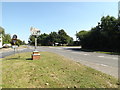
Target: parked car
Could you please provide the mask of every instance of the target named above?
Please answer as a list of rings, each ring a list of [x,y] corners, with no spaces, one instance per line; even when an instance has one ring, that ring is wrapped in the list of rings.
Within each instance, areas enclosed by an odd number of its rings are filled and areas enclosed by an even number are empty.
[[[4,43],[3,48],[8,48],[12,46],[11,44],[5,44]]]

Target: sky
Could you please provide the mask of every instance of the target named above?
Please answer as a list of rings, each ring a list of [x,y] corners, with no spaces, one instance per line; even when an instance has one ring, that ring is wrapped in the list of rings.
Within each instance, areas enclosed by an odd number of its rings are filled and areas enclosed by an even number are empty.
[[[95,27],[100,20],[102,16],[106,16],[108,15],[113,16],[117,18],[118,16],[118,3],[116,2],[2,2],[2,25],[0,24],[5,30],[5,32],[10,34],[12,37],[15,33],[17,35],[19,39],[24,40],[25,40],[27,44],[28,40],[28,39],[31,34],[30,32],[30,28],[31,26],[37,28],[41,30],[41,34],[46,33],[48,34],[53,31],[58,32],[58,30],[64,29],[68,35],[74,38],[75,41],[75,37],[76,31],[78,32],[82,30],[89,30],[93,27]]]

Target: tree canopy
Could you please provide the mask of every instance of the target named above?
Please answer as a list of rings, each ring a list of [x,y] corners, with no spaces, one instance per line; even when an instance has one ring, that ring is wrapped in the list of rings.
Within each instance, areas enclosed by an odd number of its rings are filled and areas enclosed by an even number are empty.
[[[110,16],[109,15],[105,17],[104,16],[102,17],[100,22],[98,22],[98,25],[90,30],[91,31],[81,31],[76,34],[77,38],[78,37],[83,48],[90,49],[100,50],[111,51],[116,51],[116,52],[120,51],[120,46],[119,48],[120,42],[120,24],[119,19],[114,18],[116,17]]]
[[[47,46],[51,46],[56,44],[57,42],[59,46],[60,45],[65,45],[66,43],[66,45],[70,44],[73,40],[73,38],[68,35],[67,34],[62,28],[61,30],[60,30],[57,32],[51,32],[50,34],[46,34],[46,33],[40,35],[40,37],[39,35],[37,40],[38,44],[38,45]],[[35,41],[35,36],[31,35],[29,38],[29,44],[34,45]]]
[[[3,44],[7,44],[11,43],[12,45],[12,39],[10,34],[6,34],[5,31],[5,29],[1,27],[0,28],[0,33],[2,33],[2,39],[3,37],[2,41],[3,39]],[[18,39],[16,44],[18,45],[22,45],[25,44],[25,41],[23,41],[19,39]]]

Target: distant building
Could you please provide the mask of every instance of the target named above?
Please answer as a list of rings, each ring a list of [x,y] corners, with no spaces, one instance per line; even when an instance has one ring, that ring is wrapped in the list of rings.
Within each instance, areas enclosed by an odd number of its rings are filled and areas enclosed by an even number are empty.
[[[120,17],[120,0],[118,3],[118,17]]]

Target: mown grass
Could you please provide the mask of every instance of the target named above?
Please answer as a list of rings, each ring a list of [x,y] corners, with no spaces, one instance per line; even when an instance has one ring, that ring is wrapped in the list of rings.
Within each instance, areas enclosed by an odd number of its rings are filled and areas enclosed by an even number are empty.
[[[40,52],[41,56],[41,59],[39,60],[31,60],[31,53],[23,53],[10,56],[3,59],[2,65],[2,87],[5,88],[115,88],[119,87],[117,85],[118,82],[117,79],[113,77],[100,72],[86,66],[82,65],[81,64],[68,59],[53,53],[47,52]]]

